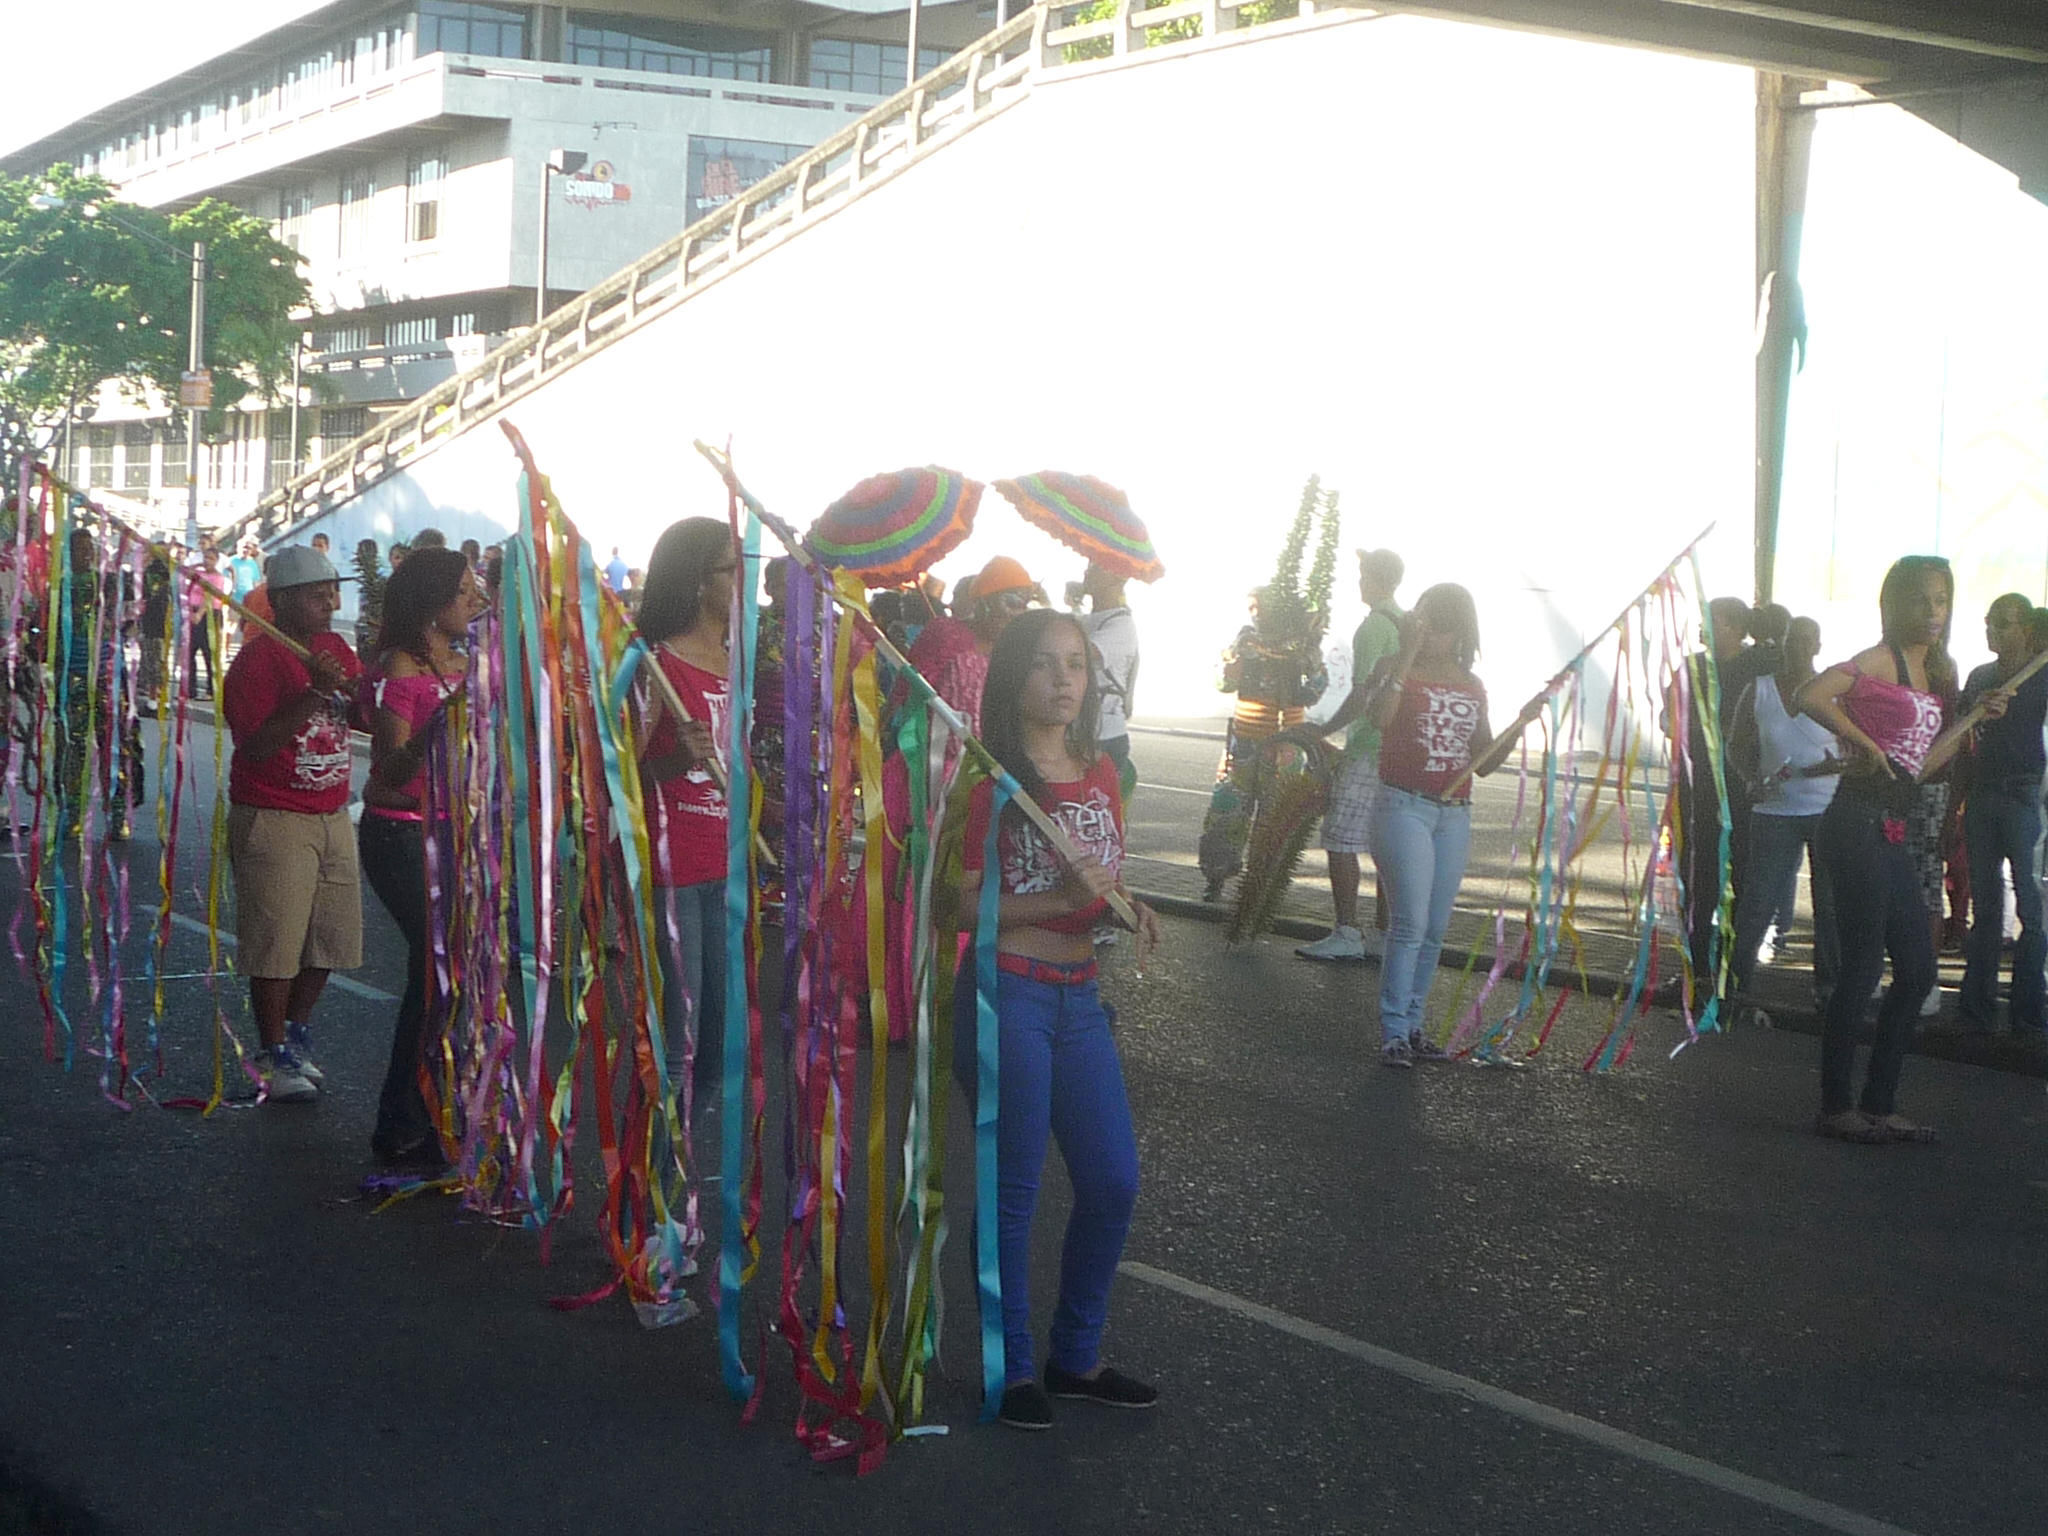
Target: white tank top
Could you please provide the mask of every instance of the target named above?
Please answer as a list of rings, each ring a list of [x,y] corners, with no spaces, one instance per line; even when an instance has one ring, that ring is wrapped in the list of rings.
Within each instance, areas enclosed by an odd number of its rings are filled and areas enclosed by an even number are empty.
[[[1753,809],[1763,814],[1781,816],[1811,816],[1825,811],[1836,791],[1840,776],[1804,777],[1797,772],[1840,752],[1834,734],[1809,717],[1788,715],[1773,676],[1766,674],[1755,680],[1754,711],[1759,739],[1759,764],[1764,788]]]

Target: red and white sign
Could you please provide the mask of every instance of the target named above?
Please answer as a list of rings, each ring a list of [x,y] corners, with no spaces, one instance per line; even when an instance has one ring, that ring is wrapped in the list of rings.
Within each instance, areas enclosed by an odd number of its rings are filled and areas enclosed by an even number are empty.
[[[631,187],[617,179],[613,163],[601,159],[593,165],[587,175],[564,177],[564,196],[570,201],[594,207],[621,204],[631,201]]]

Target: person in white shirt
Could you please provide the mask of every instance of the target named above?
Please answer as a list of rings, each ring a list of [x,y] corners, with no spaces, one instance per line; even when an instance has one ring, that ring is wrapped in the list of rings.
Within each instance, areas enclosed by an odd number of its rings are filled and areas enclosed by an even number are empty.
[[[1792,701],[1799,686],[1812,677],[1821,641],[1817,621],[1802,617],[1791,622],[1778,669],[1758,675],[1738,699],[1729,744],[1730,765],[1746,784],[1751,805],[1749,874],[1738,892],[1731,974],[1734,997],[1746,995],[1767,933],[1774,927],[1781,936],[1791,928],[1800,859],[1809,859],[1814,913],[1814,988],[1817,1002],[1823,1007],[1833,988],[1839,951],[1828,882],[1820,863],[1811,859],[1812,842],[1837,787],[1844,760],[1836,737],[1817,721],[1795,712]]]
[[[1137,775],[1131,761],[1128,734],[1139,664],[1139,640],[1136,625],[1125,598],[1126,580],[1091,561],[1081,583],[1081,592],[1089,599],[1090,612],[1079,620],[1089,640],[1096,680],[1101,694],[1097,746],[1118,766],[1122,802],[1128,807]]]

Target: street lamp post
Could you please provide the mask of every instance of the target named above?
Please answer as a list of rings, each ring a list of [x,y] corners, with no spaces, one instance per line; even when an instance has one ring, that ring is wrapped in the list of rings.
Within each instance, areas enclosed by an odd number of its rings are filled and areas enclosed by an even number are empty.
[[[538,250],[535,308],[535,325],[541,324],[547,314],[547,278],[551,179],[555,174],[571,175],[583,169],[589,157],[584,152],[555,148],[547,157],[542,168],[537,242]]]
[[[200,399],[195,378],[188,416],[188,486],[186,532],[187,547],[196,551],[199,543],[198,509],[201,421],[205,406],[196,402]],[[189,360],[189,374],[204,376],[204,343],[206,260],[207,246],[202,242],[195,242],[192,251],[192,285]]]

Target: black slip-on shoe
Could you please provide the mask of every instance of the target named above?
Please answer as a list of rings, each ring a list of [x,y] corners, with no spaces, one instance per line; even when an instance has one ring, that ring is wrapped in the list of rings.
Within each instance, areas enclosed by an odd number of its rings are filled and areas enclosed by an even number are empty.
[[[1045,1390],[1035,1380],[1015,1384],[1005,1389],[999,1412],[1000,1421],[1007,1426],[1028,1431],[1045,1431],[1053,1427],[1051,1404]]]
[[[1049,1362],[1045,1372],[1045,1388],[1052,1396],[1065,1399],[1082,1399],[1113,1407],[1129,1409],[1149,1409],[1156,1405],[1158,1394],[1155,1388],[1106,1366],[1092,1377],[1070,1373]]]

